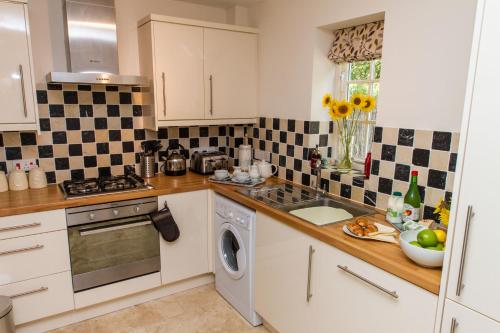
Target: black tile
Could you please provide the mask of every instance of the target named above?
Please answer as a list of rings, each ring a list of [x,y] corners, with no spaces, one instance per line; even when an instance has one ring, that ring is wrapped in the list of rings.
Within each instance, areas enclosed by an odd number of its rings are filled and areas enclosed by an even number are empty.
[[[302,159],[305,160],[309,161],[310,151],[310,149],[306,147],[303,147],[302,152]]]
[[[64,117],[64,106],[60,104],[50,104],[49,107],[49,116],[52,117]]]
[[[135,153],[135,163],[138,164],[140,163],[140,158],[141,154],[139,153]]]
[[[294,158],[294,170],[297,171],[302,172],[302,160],[300,159]]]
[[[218,137],[210,137],[209,140],[209,146],[212,147],[218,147]]]
[[[119,88],[118,86],[114,85],[106,85],[105,90],[107,91],[114,92],[118,92]]]
[[[101,143],[97,143],[96,145],[96,148],[97,154],[101,155],[104,154],[109,154],[109,143],[105,142]]]
[[[35,133],[29,132],[22,132],[20,133],[21,145],[24,146],[35,145],[37,144],[36,135]]]
[[[84,164],[85,168],[97,167],[97,157],[95,156],[84,156]]]
[[[396,146],[392,145],[383,144],[382,147],[381,155],[381,159],[387,161],[395,161],[396,155]]]
[[[266,129],[266,140],[271,141],[272,141],[272,130]]]
[[[50,119],[46,118],[40,118],[39,120],[40,126],[40,130],[43,131],[51,131]]]
[[[446,186],[446,183],[447,173],[448,172],[431,169],[429,169],[428,177],[427,181],[427,185],[430,187],[436,188],[444,190]]]
[[[169,139],[168,142],[168,146],[175,146],[179,145],[179,139]]]
[[[286,167],[286,156],[283,155],[279,155],[279,166],[282,167]]]
[[[94,123],[96,131],[98,129],[108,129],[108,127],[107,118],[94,118]]]
[[[259,148],[260,150],[264,150],[266,149],[266,145],[264,140],[259,140]]]
[[[393,181],[394,180],[381,177],[379,179],[378,188],[378,192],[384,193],[389,195],[392,194],[392,189]]]
[[[85,143],[90,143],[95,142],[95,131],[91,130],[87,130],[89,131],[83,131],[81,132],[82,142]]]
[[[364,188],[364,183],[365,183],[363,175],[362,177],[353,177],[352,184],[353,186],[357,187]]]
[[[230,137],[234,137],[235,135],[235,128],[232,126],[230,126],[229,129],[229,135]]]
[[[68,148],[69,154],[69,156],[82,156],[83,154],[82,144],[69,144]]]
[[[189,148],[198,148],[199,146],[199,138],[190,138],[189,143]]]
[[[278,118],[273,118],[272,125],[273,123],[273,129],[276,130],[280,130],[280,119]]]
[[[234,152],[234,148],[231,148],[230,146],[229,150],[229,154],[228,154],[230,158],[234,158],[235,156]],[[234,163],[235,165],[239,165],[239,163],[235,158]]]
[[[266,126],[266,119],[264,117],[260,117],[259,120],[259,128],[265,128]]]
[[[295,145],[302,146],[304,141],[304,137],[302,133],[295,133]]]
[[[51,172],[46,172],[47,182],[50,184],[55,184],[56,182],[56,176],[55,171],[49,171]]]
[[[78,85],[77,89],[79,90],[77,91],[91,91],[91,85]]]
[[[291,181],[293,181],[293,170],[290,169],[286,169],[285,176],[286,176],[286,180]]]
[[[117,165],[122,165],[123,163],[123,161],[122,154],[111,154],[110,157],[111,164],[112,166]]]
[[[329,146],[327,149],[327,157],[330,158],[333,156],[333,148]]]
[[[70,171],[71,175],[71,179],[74,180],[83,180],[85,177],[84,170],[82,169],[74,169]]]
[[[227,133],[226,126],[219,126],[218,132],[219,130],[219,136],[226,136],[226,131]]]
[[[121,128],[124,129],[133,129],[133,118],[131,117],[122,117],[121,120]]]
[[[121,141],[121,131],[119,130],[109,130],[109,141]]]
[[[45,90],[38,90],[36,91],[37,99],[37,104],[48,104],[48,98],[47,91]]]
[[[335,172],[331,172],[330,175],[330,180],[336,181],[339,182],[341,181],[341,175],[339,173]]]
[[[408,182],[410,178],[410,169],[411,169],[409,165],[400,164],[396,163],[394,177],[397,180]]]
[[[376,206],[377,198],[377,193],[369,190],[365,190],[364,195],[364,203],[371,206]]]
[[[324,147],[328,146],[328,136],[330,135],[326,134],[320,134],[319,137],[319,145],[320,147]]]
[[[399,129],[398,140],[398,145],[407,146],[413,146],[415,131],[412,129],[401,129],[403,128]]]
[[[119,98],[120,104],[132,104],[132,97],[131,93],[125,92],[120,92],[119,94]]]
[[[80,117],[93,117],[93,106],[91,105],[79,105]]]
[[[141,87],[140,87],[135,86],[131,88],[132,92],[141,92]]]
[[[75,91],[63,91],[63,96],[64,104],[78,104],[78,93]]]
[[[133,116],[136,117],[141,117],[143,114],[142,110],[142,106],[140,105],[133,105]]]
[[[419,193],[421,198],[421,203],[423,203],[425,199],[426,192],[426,188],[423,186],[418,186]]]
[[[120,115],[120,109],[118,105],[107,105],[107,116],[110,117],[119,117]]]
[[[69,131],[76,130],[80,130],[81,128],[80,123],[80,119],[78,118],[66,118],[66,129]]]
[[[287,156],[294,157],[294,146],[292,145],[287,144],[286,148],[287,154]]]
[[[158,139],[168,139],[168,129],[166,128],[160,128],[158,131]]]
[[[123,153],[129,153],[134,152],[134,142],[132,141],[126,141],[122,142],[122,149]]]
[[[277,142],[272,142],[272,153],[277,154],[279,154],[279,143]]]
[[[310,175],[306,173],[302,173],[302,179],[301,181],[302,185],[306,186],[310,186]]]
[[[253,138],[254,138],[258,139],[259,137],[259,128],[255,127],[253,129]]]
[[[329,181],[326,179],[321,179],[320,182],[320,188],[327,192],[331,191],[330,190],[329,185]]]
[[[243,138],[236,138],[234,139],[235,141],[235,147],[240,147],[238,146],[243,145]]]
[[[434,212],[435,208],[430,206],[425,205],[423,211],[423,219],[431,219],[437,221],[439,220],[439,214],[434,214]]]
[[[448,132],[444,132],[435,131],[433,134],[432,149],[446,151],[450,151],[451,143],[452,133]]]
[[[67,142],[67,137],[66,132],[60,131],[54,131],[56,132],[52,132],[52,138],[53,144],[66,144]]]
[[[62,90],[62,84],[48,83],[50,84],[47,84],[48,91],[49,90]]]
[[[0,162],[0,171],[5,171],[3,172],[7,173],[7,167],[6,162]]]
[[[6,159],[9,160],[13,160],[22,159],[22,154],[21,147],[6,147],[5,149]]]
[[[445,196],[444,200],[447,202],[451,202],[452,200],[452,192],[445,191],[447,192],[445,192]]]
[[[371,174],[375,175],[379,175],[380,165],[380,160],[372,160],[371,165]]]
[[[457,155],[456,153],[451,153],[449,162],[448,171],[453,172],[455,172],[456,171]]]
[[[304,124],[304,133],[307,134],[319,134],[319,121],[305,121]]]
[[[345,184],[341,184],[340,194],[342,197],[350,199],[351,197],[351,192],[352,188],[351,185]]]
[[[329,123],[329,132],[331,135],[334,131],[334,123],[335,122],[331,121]]]
[[[134,129],[134,140],[145,140],[145,130],[143,129]]]
[[[179,130],[179,138],[189,138],[189,128],[185,127],[180,127]]]
[[[106,99],[105,92],[92,92],[93,104],[106,104]]]
[[[207,127],[200,127],[199,130],[199,136],[202,137],[208,137],[209,135],[209,128]]]
[[[98,173],[99,177],[107,177],[111,176],[111,168],[109,167],[99,167],[98,169]]]
[[[295,132],[296,125],[296,121],[292,119],[288,119],[287,122],[287,131],[290,132]]]
[[[416,148],[413,150],[412,163],[417,166],[428,167],[429,165],[430,150],[424,149]]]
[[[0,147],[4,147],[4,144],[3,137],[2,133],[0,133]]]
[[[69,168],[69,158],[65,157],[61,158],[55,158],[55,169],[58,170],[68,170]]]
[[[376,126],[374,130],[373,142],[381,143],[382,142],[383,130],[383,129],[384,128]]]
[[[287,132],[285,131],[280,131],[280,142],[283,143],[287,143]]]

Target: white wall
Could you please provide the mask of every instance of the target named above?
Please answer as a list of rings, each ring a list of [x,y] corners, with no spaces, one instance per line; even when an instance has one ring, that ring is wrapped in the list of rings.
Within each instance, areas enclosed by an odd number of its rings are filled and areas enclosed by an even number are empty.
[[[317,53],[329,49],[325,43],[325,33],[320,31],[317,27],[385,11],[385,25],[378,124],[382,126],[458,131],[460,126],[476,0],[359,0],[355,1],[341,0],[266,0],[253,9],[253,20],[260,30],[260,75],[261,79],[260,94],[260,108],[262,116],[316,120],[327,119],[318,99],[332,84],[317,74],[320,69],[329,69]]]

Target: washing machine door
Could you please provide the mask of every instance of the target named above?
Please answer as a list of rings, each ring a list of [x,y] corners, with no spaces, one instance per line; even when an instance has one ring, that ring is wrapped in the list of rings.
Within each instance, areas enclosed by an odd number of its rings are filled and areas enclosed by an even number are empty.
[[[218,250],[220,262],[229,276],[236,280],[241,278],[245,274],[247,267],[247,256],[244,244],[239,232],[231,223],[224,223],[221,227],[218,239]]]

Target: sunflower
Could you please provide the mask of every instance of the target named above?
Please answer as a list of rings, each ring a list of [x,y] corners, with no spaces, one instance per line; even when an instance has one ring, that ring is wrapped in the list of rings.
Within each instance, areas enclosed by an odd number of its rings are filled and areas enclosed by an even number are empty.
[[[352,105],[354,109],[361,109],[362,106],[364,101],[365,101],[366,96],[362,95],[364,94],[356,93],[350,97],[350,102]]]
[[[322,101],[323,107],[329,107],[331,105],[332,101],[332,95],[328,93],[324,95]]]
[[[352,113],[353,109],[352,104],[345,100],[342,100],[338,102],[335,108],[336,110],[336,114],[341,117],[343,118],[347,117]]]
[[[333,100],[329,108],[328,113],[331,119],[334,120],[338,120],[341,118],[338,113],[337,108],[337,101]]]
[[[365,97],[361,106],[361,110],[364,112],[371,112],[376,106],[376,99],[371,96],[365,96]]]

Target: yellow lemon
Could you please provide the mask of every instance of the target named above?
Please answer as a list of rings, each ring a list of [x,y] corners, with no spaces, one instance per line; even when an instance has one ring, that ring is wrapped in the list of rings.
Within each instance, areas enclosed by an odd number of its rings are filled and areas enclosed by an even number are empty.
[[[439,243],[445,243],[447,235],[445,231],[441,230],[433,230],[437,237]]]

